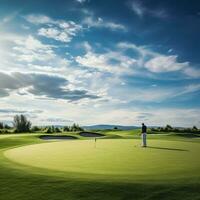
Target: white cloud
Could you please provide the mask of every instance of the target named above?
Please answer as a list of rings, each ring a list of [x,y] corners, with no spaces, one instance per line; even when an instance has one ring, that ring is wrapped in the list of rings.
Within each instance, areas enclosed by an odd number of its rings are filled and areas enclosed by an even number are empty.
[[[92,48],[90,44],[88,44],[90,43],[86,41],[84,42],[79,46],[82,46],[85,50],[87,52],[92,51]]]
[[[131,10],[137,15],[141,18],[145,16],[146,15],[152,16],[158,18],[166,18],[168,16],[165,10],[161,8],[147,8],[142,1],[134,0],[132,2],[128,4]]]
[[[149,71],[157,73],[166,72],[168,72],[180,70],[189,66],[189,63],[187,62],[179,63],[177,60],[177,56],[171,55],[173,56],[158,56],[151,59],[147,62],[146,61],[145,66]]]
[[[170,72],[179,72],[179,76],[181,71],[189,76],[198,77],[198,70],[192,71],[194,70],[189,64],[189,62],[178,62],[178,55],[166,55],[156,52],[145,46],[137,46],[135,43],[121,42],[116,45],[117,49],[118,47],[117,51],[106,50],[106,53],[95,53],[89,43],[85,41],[85,43],[81,45],[85,48],[86,54],[82,56],[78,56],[75,58],[76,62],[83,66],[100,71],[105,73],[107,72],[112,73],[118,76],[125,74],[134,74],[139,76],[143,76],[145,71],[145,76],[154,77],[155,79],[156,74]],[[135,56],[130,56],[126,55],[126,50],[131,49],[135,52]],[[144,70],[147,69],[148,71]]]
[[[43,15],[37,15],[31,14],[33,15],[28,15],[24,17],[27,21],[33,24],[41,26],[40,27],[38,31],[38,35],[52,39],[63,42],[68,43],[72,40],[72,38],[76,36],[78,32],[82,30],[83,29],[82,25],[79,25],[72,21],[59,20],[55,20],[47,16]],[[99,18],[95,19],[93,15],[89,14],[89,16],[85,17],[85,18],[82,23],[83,25],[87,25],[89,27],[107,28],[114,31],[127,31],[127,29],[124,25],[110,21],[106,21],[101,18]],[[79,2],[81,3],[84,1],[80,0]]]
[[[15,41],[13,42],[17,45],[13,47],[14,52],[13,54],[13,58],[14,57],[19,61],[31,62],[39,60],[40,61],[46,61],[51,59],[55,57],[55,55],[52,49],[52,46],[43,44],[38,40],[32,36],[30,35],[26,38],[13,40]]]
[[[28,15],[24,17],[28,22],[38,25],[38,24],[42,24],[55,23],[55,21],[49,17],[44,15],[38,15],[30,14],[32,15]]]
[[[38,35],[44,36],[45,37],[50,38],[63,42],[70,42],[72,38],[68,33],[61,31],[60,31],[56,28],[42,28],[38,30]]]
[[[195,92],[200,91],[200,84],[191,84],[186,86],[185,86],[182,91],[178,94],[176,95],[182,95]]]
[[[47,50],[51,49],[51,46],[49,45],[45,45],[35,38],[33,36],[29,35],[25,40],[15,40],[14,42],[18,45],[23,45],[23,46],[27,48],[25,49],[32,50],[37,50],[42,49]]]
[[[71,41],[74,36],[82,29],[81,25],[79,25],[72,21],[59,20],[55,20],[47,16],[43,15],[29,15],[24,18],[29,22],[33,24],[42,26],[38,31],[38,35],[53,39],[59,41],[67,43]]]
[[[88,1],[89,0],[74,0],[77,2],[82,4]]]
[[[184,69],[184,73],[190,77],[195,78],[199,78],[200,76],[200,69],[189,67],[191,68],[188,68]]]
[[[67,23],[68,22],[61,22],[60,24],[59,22],[59,27],[52,27],[44,28],[44,27],[39,29],[38,31],[38,35],[53,39],[59,41],[67,43],[71,41],[74,36],[76,36],[77,32],[81,29],[81,27],[71,22]]]
[[[143,46],[137,46],[136,44],[132,43],[125,42],[121,42],[117,44],[117,46],[118,48],[124,50],[131,49],[137,52],[139,55],[137,62],[140,67],[144,67],[150,71],[150,72],[157,73],[170,72],[181,71],[188,75],[192,77],[198,77],[198,70],[196,70],[190,67],[189,62],[178,62],[178,56],[176,55],[166,55],[156,52],[152,50],[147,47]]]
[[[131,8],[135,13],[136,14],[141,17],[142,17],[145,11],[145,9],[142,5],[141,2],[135,1],[134,0],[131,4]]]
[[[106,21],[99,17],[100,18],[96,18],[93,16],[89,16],[87,17],[83,20],[83,24],[87,25],[89,27],[103,28],[107,28],[114,31],[127,31],[127,29],[124,25],[117,23],[109,21]]]
[[[138,51],[141,55],[148,55],[146,54],[150,55],[155,56],[153,55],[158,55],[158,53],[156,53],[148,49],[147,47],[143,46],[139,46],[133,43],[125,42],[119,42],[117,45],[117,47],[123,50],[131,49],[134,50]]]
[[[1,60],[0,65],[0,70],[4,72],[6,67],[6,72],[25,72],[29,73],[36,72],[51,74],[69,74],[68,69],[72,62],[66,58],[64,58],[60,55],[56,54],[56,50],[58,47],[54,45],[45,44],[36,38],[31,35],[27,36],[17,35],[11,35],[7,33],[5,34],[1,34],[2,37],[0,39],[1,40],[0,55]]]
[[[76,58],[76,62],[77,62],[83,66],[99,70],[99,71],[106,72],[114,73],[118,74],[131,72],[130,68],[134,68],[135,64],[136,64],[136,60],[132,58],[130,58],[118,52],[113,52],[111,51],[107,53],[98,54],[91,51],[89,51],[83,56],[77,56]]]

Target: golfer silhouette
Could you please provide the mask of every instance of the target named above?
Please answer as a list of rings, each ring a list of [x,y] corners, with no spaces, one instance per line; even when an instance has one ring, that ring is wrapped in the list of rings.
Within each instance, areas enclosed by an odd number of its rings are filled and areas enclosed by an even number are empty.
[[[143,122],[142,125],[142,130],[141,135],[142,143],[142,147],[147,147],[147,140],[146,142],[147,138],[147,127]]]

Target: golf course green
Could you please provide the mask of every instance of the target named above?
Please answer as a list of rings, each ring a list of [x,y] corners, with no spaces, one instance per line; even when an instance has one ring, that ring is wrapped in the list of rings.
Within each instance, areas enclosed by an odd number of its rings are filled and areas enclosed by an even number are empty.
[[[155,178],[160,180],[173,179],[173,175],[176,174],[176,179],[184,176],[184,178],[190,177],[194,174],[198,174],[198,170],[200,169],[200,162],[196,162],[200,148],[199,144],[194,144],[183,142],[179,142],[156,140],[150,140],[150,148],[140,148],[140,140],[122,139],[110,139],[106,140],[101,140],[97,141],[96,148],[94,140],[85,140],[61,142],[57,142],[32,145],[16,148],[6,151],[4,155],[12,161],[35,167],[61,171],[68,173],[82,173],[90,175],[108,175],[108,178],[117,178],[116,181],[122,181],[122,179],[132,181],[140,179],[150,179],[155,180]]]
[[[137,131],[133,132],[129,131],[106,132],[104,139],[99,139],[95,142],[94,138],[86,138],[74,135],[80,139],[74,140],[59,140],[45,141],[40,138],[42,134],[22,134],[6,136],[0,135],[1,150],[0,151],[0,160],[1,164],[0,169],[0,199],[25,199],[50,199],[54,200],[67,199],[136,199],[168,199],[200,199],[199,189],[200,183],[200,160],[199,156],[200,148],[200,142],[199,137],[186,137],[182,135],[169,134],[167,135],[150,135],[147,149],[140,146],[141,142]]]

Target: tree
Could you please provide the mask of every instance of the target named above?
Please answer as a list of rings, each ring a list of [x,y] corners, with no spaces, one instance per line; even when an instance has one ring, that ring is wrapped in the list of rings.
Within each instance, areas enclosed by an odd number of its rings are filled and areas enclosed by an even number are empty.
[[[160,131],[159,128],[151,128],[151,131],[156,132],[156,131]]]
[[[52,128],[51,127],[47,127],[46,131],[44,132],[48,133],[52,133]]]
[[[5,124],[4,127],[6,129],[12,129],[10,128],[12,127],[7,124]]]
[[[36,132],[36,131],[40,131],[41,129],[37,126],[33,126],[31,129],[31,131]]]
[[[64,132],[69,132],[70,131],[70,127],[68,126],[64,126],[63,129]]]
[[[1,121],[0,123],[0,129],[3,129],[4,127],[3,123]]]
[[[56,132],[55,131],[55,128],[52,124],[51,129],[52,133]]]
[[[172,126],[168,125],[166,125],[165,130],[166,131],[172,131],[173,130]]]
[[[198,128],[195,126],[193,126],[192,131],[198,131]]]
[[[55,126],[54,132],[59,133],[61,132],[60,128],[56,127]]]
[[[13,125],[15,129],[15,132],[30,132],[31,124],[31,122],[27,120],[26,116],[24,115],[18,115],[14,116],[14,118]]]
[[[71,131],[75,132],[76,131],[83,131],[84,129],[77,124],[74,123],[71,127],[71,129],[70,127]]]

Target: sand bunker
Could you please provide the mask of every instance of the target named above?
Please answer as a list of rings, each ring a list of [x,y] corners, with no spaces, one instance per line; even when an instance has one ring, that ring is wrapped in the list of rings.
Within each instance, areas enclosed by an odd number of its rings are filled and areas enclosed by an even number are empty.
[[[79,135],[85,137],[101,137],[106,136],[100,133],[88,132],[87,132],[80,132]]]
[[[59,140],[57,139],[62,140],[68,140],[79,139],[77,137],[73,136],[59,135],[43,135],[39,137],[40,139],[47,140]]]

